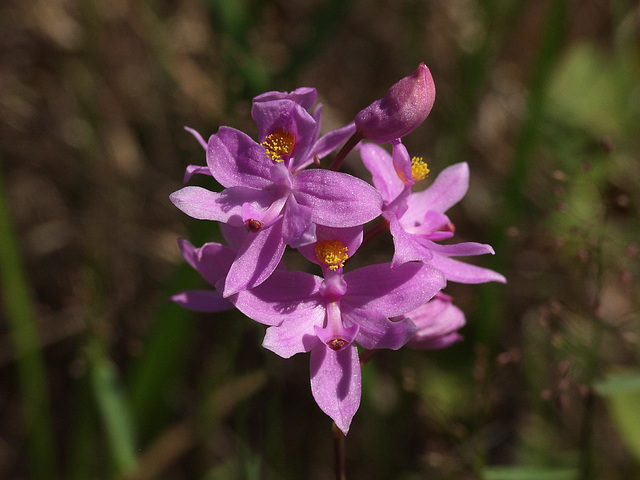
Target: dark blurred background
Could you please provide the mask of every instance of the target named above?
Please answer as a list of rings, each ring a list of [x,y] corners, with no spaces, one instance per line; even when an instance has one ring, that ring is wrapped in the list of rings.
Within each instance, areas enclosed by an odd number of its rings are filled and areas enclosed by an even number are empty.
[[[206,138],[224,124],[257,134],[250,112],[252,97],[265,91],[315,86],[324,105],[324,130],[340,127],[423,61],[430,67],[437,87],[436,104],[426,123],[404,140],[412,154],[425,157],[434,176],[452,162],[469,161],[472,179],[468,196],[450,212],[458,239],[491,243],[497,254],[476,262],[505,274],[506,285],[449,285],[446,290],[466,312],[465,341],[441,352],[384,351],[363,368],[363,400],[346,441],[348,479],[640,479],[640,375],[638,293],[640,242],[640,6],[634,1],[416,0],[183,0],[179,1],[3,0],[0,13],[0,479],[334,479],[330,421],[311,399],[307,355],[284,360],[260,347],[264,328],[235,313],[203,315],[185,311],[167,302],[173,292],[205,285],[180,257],[175,239],[187,236],[195,245],[221,239],[216,224],[192,220],[172,206],[167,196],[180,187],[185,166],[205,163],[203,150],[183,126],[195,127]],[[363,251],[374,261],[389,259],[391,242],[385,237]],[[353,155],[345,168],[366,178]],[[214,188],[207,178],[193,182]]]

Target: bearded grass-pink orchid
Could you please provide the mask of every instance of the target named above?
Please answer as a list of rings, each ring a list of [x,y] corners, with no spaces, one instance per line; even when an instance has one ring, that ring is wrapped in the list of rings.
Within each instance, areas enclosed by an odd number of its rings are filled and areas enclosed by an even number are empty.
[[[410,189],[413,182],[408,182],[406,177],[410,171],[407,166],[408,155],[400,150],[400,143],[395,143],[394,148],[396,159],[380,146],[368,142],[360,146],[360,152],[364,165],[372,174],[374,184],[383,197],[383,214],[389,223],[389,228],[393,237],[394,247],[393,266],[412,261],[420,261],[427,262],[442,271],[448,280],[463,283],[506,282],[505,276],[491,270],[462,262],[451,257],[493,254],[495,250],[491,246],[474,242],[465,242],[457,244],[442,245],[434,242],[453,237],[455,227],[445,212],[460,201],[467,193],[469,182],[469,167],[465,161],[445,168],[436,178],[432,184],[423,191],[412,193]],[[427,167],[419,166],[422,171]]]
[[[296,247],[314,242],[316,225],[335,227],[351,227],[364,224],[380,214],[382,201],[376,190],[364,181],[344,173],[317,169],[304,169],[311,161],[308,157],[326,155],[334,146],[335,142],[343,137],[343,133],[328,134],[317,142],[316,120],[299,104],[289,97],[255,101],[253,113],[257,121],[263,142],[259,144],[242,132],[229,127],[221,127],[216,134],[211,136],[207,145],[207,170],[225,189],[221,192],[212,192],[201,187],[187,186],[170,195],[171,201],[181,210],[194,218],[218,221],[235,226],[245,226],[251,233],[240,248],[227,278],[223,294],[227,297],[242,290],[255,287],[266,280],[279,262],[287,245]],[[299,94],[304,106],[310,103],[309,93]],[[191,168],[190,172],[203,173],[198,168]],[[265,133],[277,128],[274,133]]]
[[[232,298],[235,306],[247,316],[262,323],[275,323],[267,331],[262,345],[285,359],[299,353],[310,353],[311,388],[314,398],[322,410],[332,418],[345,435],[360,403],[361,383],[360,366],[356,343],[367,349],[399,349],[416,333],[416,326],[407,318],[393,322],[390,318],[401,316],[425,303],[444,287],[446,282],[442,273],[429,265],[412,262],[393,268],[388,264],[369,265],[342,275],[341,269],[331,269],[333,262],[327,261],[324,269],[324,279],[308,273],[277,270],[265,282],[253,289],[240,292]],[[341,255],[342,247],[334,243],[337,256]],[[317,260],[320,264],[326,256],[318,255]],[[335,239],[326,238],[323,242],[339,242]],[[276,326],[275,319],[282,321]],[[353,245],[359,244],[355,238]]]
[[[189,241],[179,238],[178,243],[181,254],[185,261],[195,269],[209,284],[213,286],[215,290],[188,290],[180,292],[172,296],[171,300],[185,308],[195,311],[204,312],[217,312],[232,309],[233,305],[230,300],[223,298],[222,293],[215,288],[219,281],[225,279],[236,253],[233,249],[218,243],[207,243],[197,249]]]
[[[457,331],[464,326],[466,322],[464,313],[454,305],[450,296],[439,291],[430,301],[407,313],[405,317],[411,319],[417,328],[416,334],[407,342],[406,346],[415,349],[429,350],[446,348],[464,339]]]

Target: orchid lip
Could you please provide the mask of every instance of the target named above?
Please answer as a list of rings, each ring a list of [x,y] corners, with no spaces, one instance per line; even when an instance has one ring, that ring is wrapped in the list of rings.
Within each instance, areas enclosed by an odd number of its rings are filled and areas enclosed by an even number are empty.
[[[335,301],[327,302],[326,309],[326,327],[314,326],[316,334],[321,341],[329,348],[335,351],[339,351],[347,347],[354,341],[359,329],[359,325],[353,325],[347,328],[343,323],[339,302]]]

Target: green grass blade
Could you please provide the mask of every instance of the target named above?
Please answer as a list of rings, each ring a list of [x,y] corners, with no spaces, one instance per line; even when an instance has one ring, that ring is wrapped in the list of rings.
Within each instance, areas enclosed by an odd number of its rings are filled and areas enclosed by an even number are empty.
[[[114,366],[104,354],[101,346],[96,343],[90,347],[89,355],[90,365],[90,376],[96,404],[106,432],[111,453],[117,472],[122,473],[132,470],[136,464],[136,444],[133,424],[128,402],[125,391]]]
[[[48,401],[49,396],[47,387],[45,370],[41,353],[29,285],[22,263],[17,241],[8,207],[5,202],[5,195],[2,177],[0,175],[0,270],[2,293],[2,301],[6,313],[14,344],[20,391],[22,401],[25,427],[27,434],[27,447],[31,474],[33,479],[49,479],[56,476],[55,452]]]
[[[193,329],[193,313],[169,301],[169,295],[190,287],[195,277],[190,267],[184,263],[178,270],[168,287],[166,296],[167,300],[159,307],[154,326],[142,354],[133,368],[128,380],[132,412],[142,439],[147,438],[154,428],[156,421],[163,418],[168,406],[165,400],[167,389],[181,373],[185,363],[188,338]]]

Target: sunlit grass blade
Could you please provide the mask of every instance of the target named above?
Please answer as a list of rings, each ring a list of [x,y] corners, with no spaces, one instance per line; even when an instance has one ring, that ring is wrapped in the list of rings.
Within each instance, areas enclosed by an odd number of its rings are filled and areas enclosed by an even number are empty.
[[[40,346],[29,285],[21,260],[21,256],[9,211],[4,190],[3,180],[0,175],[0,267],[2,304],[6,313],[13,340],[23,412],[23,419],[27,436],[27,445],[29,460],[29,468],[34,479],[49,479],[56,476],[55,452],[49,408],[49,396],[44,365],[40,350]]]

